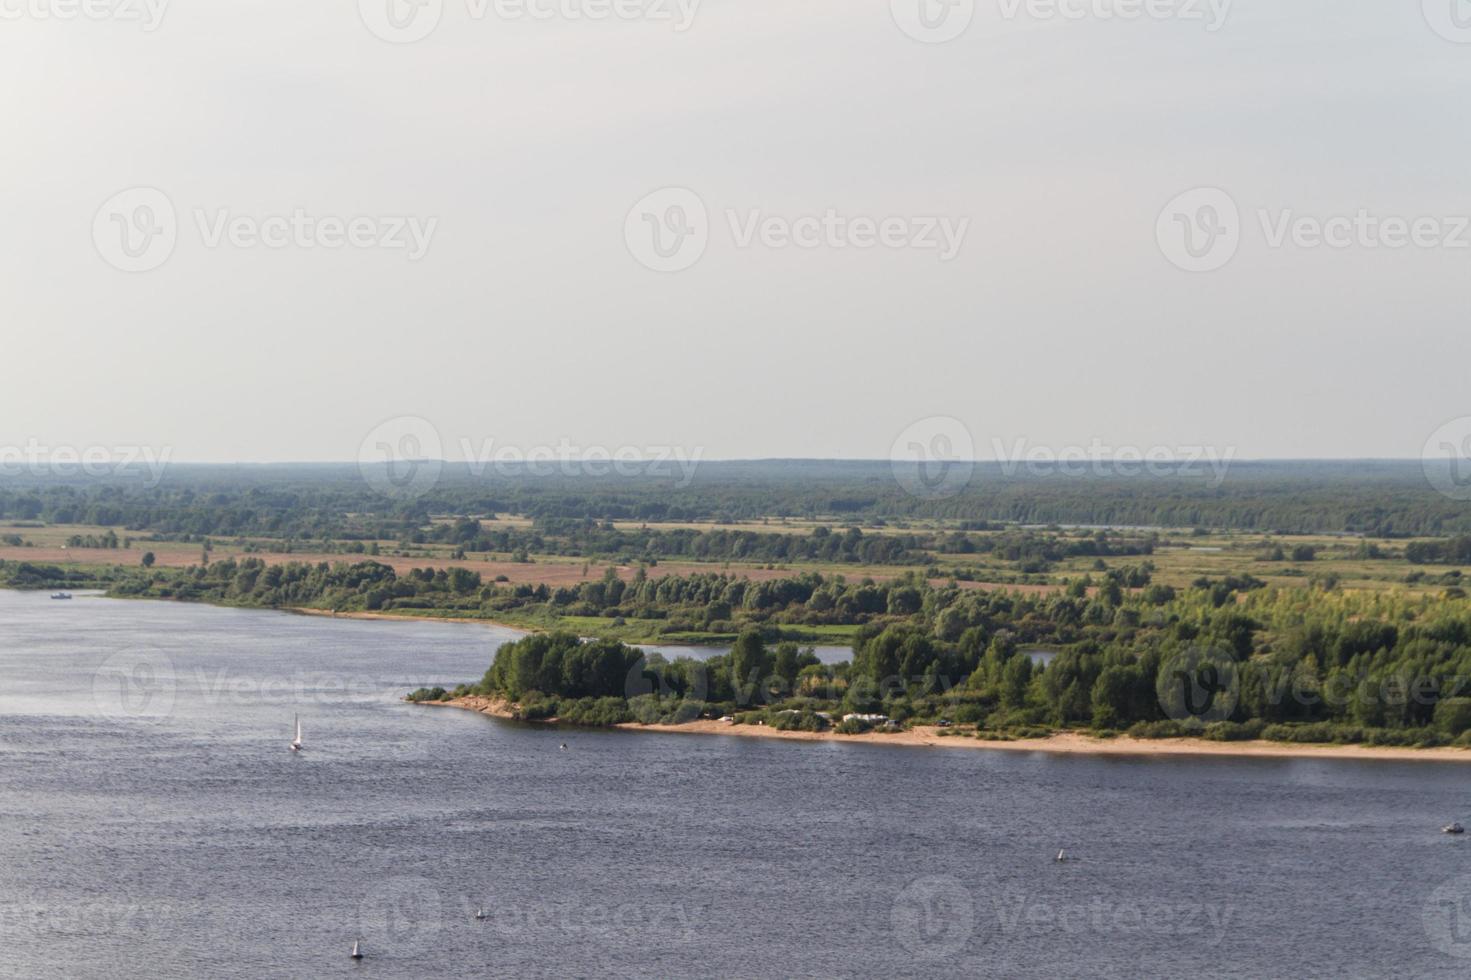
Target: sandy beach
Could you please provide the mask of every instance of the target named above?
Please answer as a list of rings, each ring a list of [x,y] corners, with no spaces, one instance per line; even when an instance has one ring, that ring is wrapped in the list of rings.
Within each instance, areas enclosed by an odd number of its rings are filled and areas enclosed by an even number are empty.
[[[900,746],[1042,752],[1060,754],[1151,756],[1224,756],[1413,761],[1471,762],[1471,749],[1445,747],[1431,748],[1376,747],[1356,745],[1306,745],[1265,741],[1219,742],[1194,738],[1144,740],[1122,736],[1105,740],[1075,733],[1059,733],[1046,738],[993,741],[958,735],[940,735],[941,729],[921,725],[901,732],[842,735],[831,732],[781,731],[764,726],[738,725],[712,720],[703,720],[680,725],[645,725],[629,722],[615,727],[642,733],[770,738],[804,741],[846,742]],[[508,702],[480,697],[468,697],[445,702],[425,702],[431,706],[469,710],[503,719],[513,719],[513,708]]]

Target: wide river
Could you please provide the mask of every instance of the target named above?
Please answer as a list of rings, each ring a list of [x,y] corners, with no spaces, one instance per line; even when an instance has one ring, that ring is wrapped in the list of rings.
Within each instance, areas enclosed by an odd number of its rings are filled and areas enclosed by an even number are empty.
[[[151,602],[0,592],[0,975],[20,977],[849,977],[1389,977],[1465,976],[1471,961],[1471,840],[1437,833],[1452,818],[1471,823],[1471,768],[1457,764],[1265,759],[1114,758],[535,728],[398,700],[409,688],[478,678],[508,631],[477,625],[364,622]],[[288,752],[295,715],[301,715],[307,751]],[[354,939],[368,958],[349,960]]]

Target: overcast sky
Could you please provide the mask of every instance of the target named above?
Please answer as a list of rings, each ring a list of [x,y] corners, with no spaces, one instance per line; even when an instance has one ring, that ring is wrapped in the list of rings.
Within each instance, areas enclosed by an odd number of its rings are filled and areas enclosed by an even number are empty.
[[[352,460],[375,427],[397,415],[428,419],[451,459],[465,446],[685,446],[711,457],[886,457],[902,431],[933,415],[960,420],[982,459],[1004,446],[1215,447],[1242,457],[1416,457],[1436,427],[1471,412],[1471,258],[1468,93],[1471,28],[1451,18],[1450,0],[1278,0],[1151,0],[1165,16],[1111,17],[1078,0],[1066,18],[1047,5],[982,0],[921,18],[900,0],[681,0],[618,0],[640,16],[593,21],[559,10],[572,0],[528,0],[548,17],[469,0],[429,0],[415,21],[405,0],[179,0],[160,11],[139,0],[98,0],[92,16],[58,19],[77,0],[0,0],[1,322],[0,444],[169,447],[175,460]],[[1389,226],[1338,226],[1342,247],[1314,244],[1313,223],[1361,212]],[[1396,222],[1423,219],[1418,241],[1392,248]],[[305,232],[267,218],[301,213]]]

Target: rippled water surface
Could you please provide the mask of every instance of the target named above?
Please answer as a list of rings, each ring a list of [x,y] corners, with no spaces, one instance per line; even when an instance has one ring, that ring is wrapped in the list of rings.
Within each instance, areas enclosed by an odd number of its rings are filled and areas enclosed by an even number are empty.
[[[193,606],[0,592],[0,974],[19,977],[832,976],[1461,976],[1471,964],[1470,841],[1439,835],[1440,823],[1471,817],[1471,768],[1449,763],[1061,757],[999,752],[540,729],[397,700],[409,688],[475,679],[510,632],[478,625],[359,622]],[[288,752],[294,715],[302,715],[308,751]],[[346,955],[358,938],[368,958],[355,964]]]

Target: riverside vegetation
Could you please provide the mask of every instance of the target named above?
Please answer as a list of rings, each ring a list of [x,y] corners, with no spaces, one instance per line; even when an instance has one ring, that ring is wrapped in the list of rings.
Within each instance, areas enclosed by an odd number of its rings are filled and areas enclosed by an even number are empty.
[[[36,589],[104,588],[109,595],[341,613],[493,620],[547,632],[503,647],[485,677],[454,692],[415,692],[416,699],[472,694],[512,702],[523,717],[593,724],[721,718],[814,730],[844,724],[842,716],[882,716],[898,725],[949,722],[943,733],[1001,738],[1052,730],[1437,746],[1471,740],[1471,610],[1459,565],[1471,564],[1471,510],[1427,490],[1412,464],[1238,464],[1219,488],[1184,479],[1004,478],[939,502],[900,493],[886,464],[710,464],[691,485],[567,476],[484,480],[449,471],[429,495],[410,501],[384,500],[340,467],[184,468],[155,487],[116,481],[0,480],[0,585]],[[723,643],[733,650],[708,660],[662,660],[627,643]],[[1062,528],[1007,523],[1034,520],[1168,523],[1172,527]],[[851,645],[851,661],[825,666],[799,644]]]

